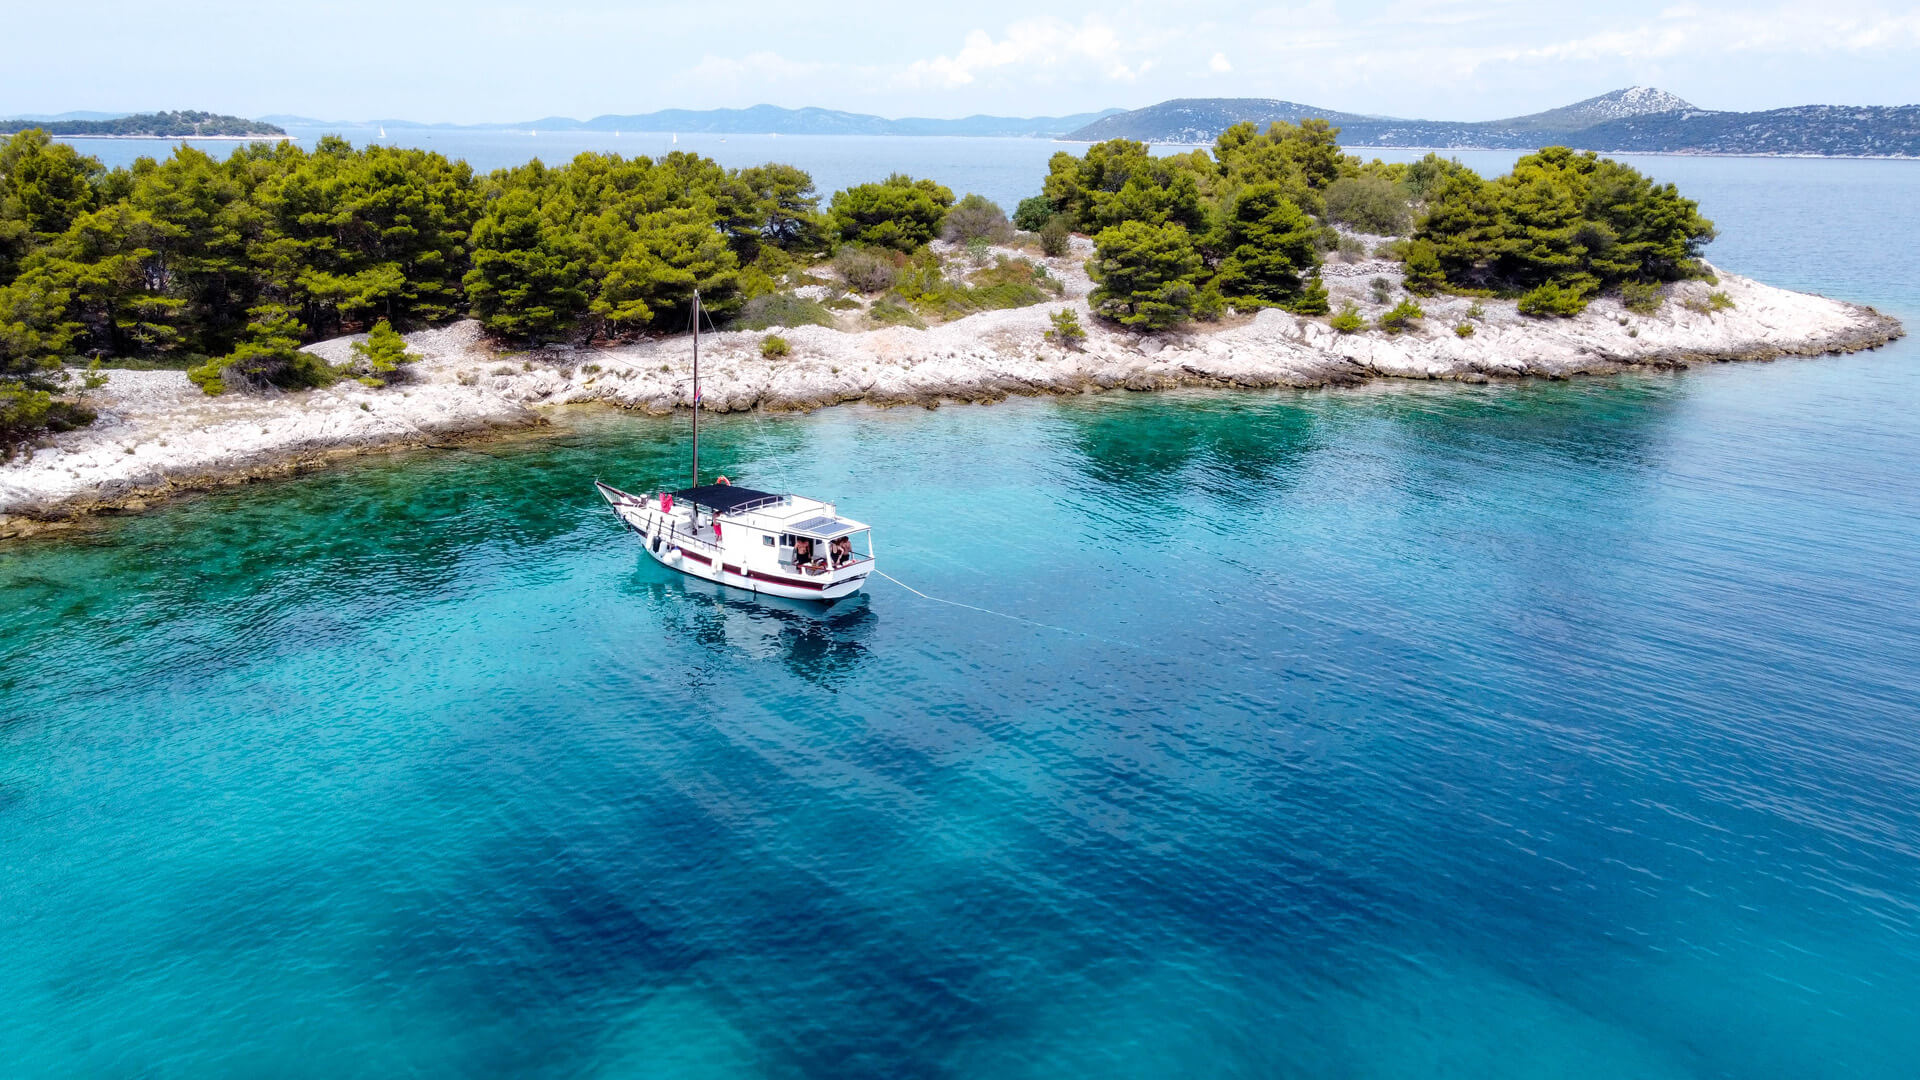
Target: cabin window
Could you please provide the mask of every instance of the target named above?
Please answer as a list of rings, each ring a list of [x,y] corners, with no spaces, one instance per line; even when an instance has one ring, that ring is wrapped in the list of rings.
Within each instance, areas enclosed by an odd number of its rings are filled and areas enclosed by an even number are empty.
[[[771,535],[763,535],[763,546],[776,546],[776,539]]]
[[[779,545],[782,547],[792,547],[794,542],[793,536],[789,535],[782,535],[779,539]]]

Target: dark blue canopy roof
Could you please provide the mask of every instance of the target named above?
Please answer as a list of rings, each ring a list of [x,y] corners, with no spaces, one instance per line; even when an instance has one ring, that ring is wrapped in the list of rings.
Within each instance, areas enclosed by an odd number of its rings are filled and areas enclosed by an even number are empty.
[[[780,500],[786,496],[728,484],[710,484],[671,492],[676,502],[685,502],[719,513],[728,513],[761,505],[769,505]]]

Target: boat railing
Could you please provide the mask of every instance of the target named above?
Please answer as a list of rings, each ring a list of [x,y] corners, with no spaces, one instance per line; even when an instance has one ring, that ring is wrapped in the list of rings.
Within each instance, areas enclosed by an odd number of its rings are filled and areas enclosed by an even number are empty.
[[[670,520],[666,534],[673,543],[684,546],[694,546],[718,553],[720,545],[702,538],[690,529],[683,530],[679,522]]]

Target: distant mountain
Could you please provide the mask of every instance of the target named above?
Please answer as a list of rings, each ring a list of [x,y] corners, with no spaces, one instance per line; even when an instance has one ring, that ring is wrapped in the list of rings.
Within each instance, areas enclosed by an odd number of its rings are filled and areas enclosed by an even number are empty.
[[[300,116],[284,114],[270,114],[257,118],[262,122],[284,127],[303,126],[325,126],[330,123],[338,123]]]
[[[1384,118],[1341,112],[1279,99],[1235,98],[1179,98],[1131,111],[1110,113],[1062,137],[1074,141],[1101,141],[1113,138],[1131,138],[1149,142],[1192,143],[1210,142],[1221,132],[1236,123],[1251,122],[1263,129],[1273,122],[1296,123],[1305,118],[1323,118],[1338,126],[1378,122]]]
[[[121,112],[72,111],[58,114],[18,114],[0,118],[0,123],[15,121],[29,121],[39,123],[65,121],[91,121],[116,119],[129,114]]]
[[[68,120],[46,121],[18,120],[0,121],[0,135],[39,127],[52,135],[187,138],[191,137],[276,136],[285,134],[282,129],[274,125],[241,118],[196,111],[176,111],[123,116],[101,120]]]
[[[1625,118],[1593,126],[1575,136],[1582,148],[1614,152],[1683,152],[1709,154],[1895,157],[1920,157],[1920,106],[1828,106],[1814,105],[1751,113],[1694,110]]]
[[[889,119],[873,115],[818,108],[789,109],[764,104],[742,109],[685,110],[671,109],[642,114],[604,115],[582,122],[556,116],[512,126],[540,130],[634,131],[733,134],[831,135],[917,135],[1047,137],[1062,135],[1118,110],[1053,117],[1019,118],[979,115],[958,119],[913,118]]]
[[[1295,122],[1304,117],[1323,117],[1341,129],[1340,142],[1349,147],[1394,147],[1447,149],[1528,149],[1557,144],[1604,152],[1800,155],[1920,157],[1920,106],[1882,107],[1808,106],[1754,113],[1700,110],[1672,94],[1652,88],[1634,86],[1543,113],[1487,122],[1447,122],[1374,117],[1268,99],[1179,99],[1103,118],[1063,137],[1076,142],[1122,137],[1151,142],[1208,143],[1234,122],[1251,121],[1262,127],[1276,120]]]
[[[980,115],[956,119],[918,118],[889,119],[874,115],[818,108],[790,109],[760,104],[751,108],[700,110],[671,109],[642,114],[603,115],[584,121],[566,117],[548,117],[516,123],[462,125],[431,124],[391,119],[355,122],[351,126],[370,126],[377,123],[390,128],[476,130],[600,131],[807,135],[926,135],[1024,137],[1057,137],[1121,110],[1114,109],[1056,117],[1020,118]],[[331,122],[291,116],[271,116],[268,121],[299,127],[324,127]]]
[[[1505,129],[1534,129],[1564,131],[1579,130],[1612,120],[1675,111],[1694,110],[1695,106],[1666,91],[1648,87],[1634,86],[1605,94],[1559,108],[1525,116],[1492,122],[1492,126]]]

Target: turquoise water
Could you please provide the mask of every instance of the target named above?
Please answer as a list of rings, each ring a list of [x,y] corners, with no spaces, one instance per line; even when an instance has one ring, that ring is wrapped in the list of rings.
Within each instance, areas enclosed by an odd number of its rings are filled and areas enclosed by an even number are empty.
[[[1053,631],[925,601],[888,584],[827,612],[724,592],[656,569],[596,502],[594,476],[644,489],[679,477],[685,421],[570,410],[552,439],[373,459],[318,475],[191,499],[72,538],[0,547],[0,1054],[9,1075],[1090,1076],[1908,1077],[1920,1047],[1920,350],[1907,341],[1870,354],[1601,380],[1323,392],[1119,394],[946,408],[716,418],[702,429],[705,461],[742,481],[821,494],[876,525],[884,568],[919,589],[1065,628]],[[1697,171],[1727,266],[1920,314],[1911,163],[1666,161]]]

